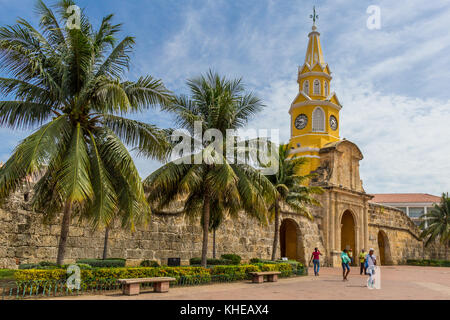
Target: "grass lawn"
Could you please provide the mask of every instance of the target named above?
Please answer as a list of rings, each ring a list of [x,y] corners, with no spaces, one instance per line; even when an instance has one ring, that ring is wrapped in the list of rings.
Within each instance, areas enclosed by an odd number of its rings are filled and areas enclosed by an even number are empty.
[[[14,280],[14,274],[16,270],[10,269],[0,269],[0,280]]]

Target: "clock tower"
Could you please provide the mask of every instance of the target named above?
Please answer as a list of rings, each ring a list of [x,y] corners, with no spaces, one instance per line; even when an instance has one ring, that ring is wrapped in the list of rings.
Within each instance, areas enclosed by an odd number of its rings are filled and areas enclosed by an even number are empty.
[[[291,118],[291,136],[289,144],[290,150],[290,157],[305,157],[309,159],[308,163],[305,167],[303,174],[306,174],[317,169],[320,164],[320,157],[319,152],[326,144],[340,140],[339,133],[339,112],[342,107],[335,93],[331,91],[331,83],[332,77],[328,64],[325,62],[320,41],[320,35],[315,25],[315,21],[317,17],[314,10],[312,31],[309,34],[309,41],[303,66],[298,68],[298,76],[299,92],[292,103],[289,111]]]

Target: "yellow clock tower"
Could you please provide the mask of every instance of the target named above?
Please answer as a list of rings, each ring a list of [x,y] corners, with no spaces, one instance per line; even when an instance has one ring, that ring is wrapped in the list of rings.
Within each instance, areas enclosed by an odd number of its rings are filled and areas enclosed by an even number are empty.
[[[315,18],[317,17],[314,12],[312,31],[309,34],[309,41],[304,64],[298,70],[298,76],[299,92],[292,103],[289,111],[291,118],[291,138],[289,143],[290,151],[290,157],[305,157],[310,160],[303,173],[308,173],[317,169],[320,164],[320,157],[319,152],[326,144],[340,140],[339,133],[339,112],[342,107],[335,93],[331,91],[331,84],[332,76],[328,65],[324,59],[320,41],[320,35],[315,25]]]

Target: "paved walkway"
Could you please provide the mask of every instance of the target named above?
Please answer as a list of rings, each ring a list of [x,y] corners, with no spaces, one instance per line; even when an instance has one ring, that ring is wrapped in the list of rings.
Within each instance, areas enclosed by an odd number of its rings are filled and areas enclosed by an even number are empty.
[[[380,290],[370,290],[366,289],[367,276],[360,276],[358,268],[352,268],[348,282],[342,282],[342,269],[334,268],[322,268],[319,277],[310,276],[286,279],[281,279],[276,283],[253,284],[249,282],[210,285],[191,287],[171,288],[168,293],[162,293],[145,292],[138,296],[124,296],[120,294],[58,298],[62,299],[115,300],[113,299],[127,300],[255,300],[320,300],[324,299],[335,300],[347,299],[351,300],[408,299],[450,300],[450,268],[419,267],[411,266],[383,266],[381,270],[381,282],[382,286]]]

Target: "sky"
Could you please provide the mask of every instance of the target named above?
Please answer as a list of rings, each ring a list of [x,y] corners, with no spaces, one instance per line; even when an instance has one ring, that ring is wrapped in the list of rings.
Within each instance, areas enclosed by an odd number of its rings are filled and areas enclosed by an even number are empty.
[[[167,87],[176,94],[187,93],[186,80],[212,69],[229,78],[242,78],[247,87],[262,99],[267,107],[249,122],[248,128],[279,129],[281,141],[288,142],[290,133],[289,107],[298,92],[297,68],[303,64],[312,22],[309,17],[315,4],[319,17],[317,23],[325,59],[333,74],[331,90],[336,92],[343,107],[340,113],[340,137],[357,143],[364,155],[359,167],[365,190],[370,193],[392,193],[415,192],[439,195],[450,190],[450,31],[450,0],[435,0],[381,1],[342,0],[324,1],[302,0],[113,0],[81,0],[76,3],[85,9],[93,24],[97,27],[103,16],[114,12],[116,22],[124,23],[122,36],[129,35],[136,37],[136,45],[132,57],[132,65],[126,77],[133,80],[145,74],[161,79]],[[34,0],[0,0],[0,26],[13,24],[20,16],[37,25],[38,19],[33,10]],[[17,143],[30,133],[0,128],[0,161],[6,161]],[[143,115],[131,116],[162,127],[173,127],[173,117],[156,109],[151,109]],[[366,12],[370,5],[379,5],[381,21],[380,29],[369,30],[366,23],[370,15]],[[141,177],[145,177],[162,164],[151,160],[135,158]]]

